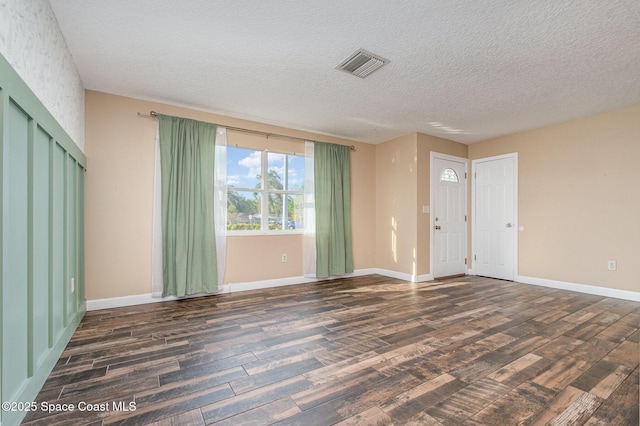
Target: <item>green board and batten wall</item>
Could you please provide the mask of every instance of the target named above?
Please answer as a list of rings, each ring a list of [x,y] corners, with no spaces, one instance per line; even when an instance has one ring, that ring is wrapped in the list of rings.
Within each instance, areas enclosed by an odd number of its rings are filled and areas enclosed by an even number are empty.
[[[4,402],[22,402],[35,401],[39,391],[86,311],[84,291],[84,184],[86,157],[4,58],[0,54],[0,180],[0,201],[2,205],[0,223],[0,236],[2,243],[2,254],[0,258],[0,304],[2,311],[0,317],[0,400]],[[24,411],[0,410],[0,425],[5,426],[18,424],[25,415]]]

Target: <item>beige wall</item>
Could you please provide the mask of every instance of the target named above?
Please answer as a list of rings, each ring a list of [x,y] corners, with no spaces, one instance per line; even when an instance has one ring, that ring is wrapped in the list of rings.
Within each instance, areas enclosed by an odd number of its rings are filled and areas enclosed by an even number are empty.
[[[359,269],[373,268],[375,261],[375,146],[176,107],[87,90],[85,109],[86,122],[85,147],[88,163],[86,178],[85,262],[86,298],[90,300],[151,293],[152,196],[153,190],[156,120],[137,116],[138,112],[147,113],[151,110],[225,125],[356,146],[352,154],[352,202],[354,249],[354,268]],[[301,235],[282,236],[247,236],[229,237],[228,242],[225,283],[246,282],[302,275]],[[265,146],[288,152],[300,152],[304,144],[270,138],[257,137],[229,131],[228,144],[258,148]],[[288,263],[281,263],[280,253],[288,253]],[[247,265],[246,258],[254,259],[253,264]]]
[[[376,240],[377,244],[376,255],[376,267],[401,273],[413,275],[417,274],[416,218],[417,200],[417,135],[413,133],[389,141],[376,146]]]
[[[85,291],[87,300],[150,293],[151,267],[152,207],[155,127],[152,119],[136,118],[136,111],[148,111],[147,105],[139,101],[133,103],[125,99],[87,91],[85,95],[85,152],[88,164],[86,174],[85,197]]]
[[[429,205],[431,151],[473,159],[513,152],[519,152],[519,224],[526,228],[519,236],[519,275],[639,292],[640,283],[633,270],[640,256],[640,191],[636,174],[640,167],[640,106],[486,141],[468,146],[428,135],[414,133],[377,145],[370,145],[145,101],[86,91],[86,154],[89,160],[86,181],[86,293],[89,300],[149,293],[151,278],[151,235],[153,178],[156,120],[137,117],[137,112],[156,111],[220,124],[357,146],[352,153],[352,198],[355,269],[378,268],[418,276],[431,273],[429,247],[429,215],[422,213],[422,205]],[[300,235],[276,236],[235,236],[228,239],[225,284],[302,276],[302,239]],[[229,131],[229,144],[302,153],[302,143],[253,136]],[[607,271],[607,260],[617,260],[618,271]],[[287,252],[288,262],[283,264],[279,256]],[[249,267],[246,263],[247,258],[255,259]]]
[[[636,270],[640,260],[640,188],[638,176],[640,169],[640,106],[481,142],[469,146],[469,159],[475,159],[514,152],[518,152],[519,184],[519,224],[526,229],[519,233],[519,275],[623,290],[640,291],[640,281]],[[607,271],[607,260],[617,260],[618,271]]]
[[[422,213],[422,206],[428,206],[430,198],[430,153],[435,152],[467,158],[467,145],[437,137],[419,133],[411,133],[376,146],[376,187],[377,201],[376,205],[377,245],[376,267],[417,277],[431,273],[430,260],[430,215]]]

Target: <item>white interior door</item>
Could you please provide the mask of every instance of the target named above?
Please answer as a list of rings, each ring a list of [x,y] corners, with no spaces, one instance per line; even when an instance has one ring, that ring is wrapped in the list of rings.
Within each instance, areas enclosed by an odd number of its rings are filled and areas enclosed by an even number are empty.
[[[474,206],[473,221],[473,265],[474,273],[478,275],[510,280],[515,280],[517,225],[517,153],[495,157],[473,161],[473,202]]]
[[[433,273],[434,277],[440,277],[463,274],[467,272],[466,260],[467,244],[467,205],[466,178],[467,160],[459,158],[432,153],[431,171],[432,211]]]

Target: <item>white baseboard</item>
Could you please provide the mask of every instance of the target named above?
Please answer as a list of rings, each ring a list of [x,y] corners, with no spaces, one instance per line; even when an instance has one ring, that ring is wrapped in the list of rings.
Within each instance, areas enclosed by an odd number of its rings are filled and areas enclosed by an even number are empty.
[[[326,280],[353,277],[357,276],[370,275],[375,273],[374,269],[362,269],[340,276],[329,276],[331,277],[321,279],[302,276],[259,281],[231,283],[223,285],[221,289],[218,293],[229,293],[233,292],[254,290],[284,286],[316,282]]]
[[[143,294],[103,299],[87,300],[86,303],[87,307],[87,311],[106,309],[129,306],[159,302],[173,300],[178,300],[173,295],[165,298],[157,297],[153,297],[151,293]]]
[[[519,275],[516,280],[517,282],[602,296],[635,301],[640,301],[640,292],[635,292],[553,280],[530,277]],[[106,309],[167,301],[178,300],[174,295],[163,298],[150,293],[144,294],[102,299],[90,300],[85,301],[87,311]],[[249,282],[232,283],[221,285],[217,294],[237,292],[316,282],[323,279],[300,277],[290,277],[286,278]],[[327,279],[351,277],[376,274],[411,282],[422,282],[434,280],[433,274],[413,275],[385,269],[373,268],[356,270],[352,273],[339,277],[331,277]],[[474,275],[473,270],[469,268],[468,275]],[[195,295],[189,297],[197,297],[202,295]]]
[[[582,293],[628,300],[640,302],[640,292],[629,291],[582,284],[538,278],[519,275],[516,279],[517,282],[553,288],[558,289],[574,291]]]
[[[435,277],[431,274],[423,274],[415,277],[416,278],[414,282],[423,282],[434,281]]]
[[[415,283],[420,282],[431,281],[435,280],[432,274],[414,275],[391,270],[383,269],[379,268],[375,268],[374,273],[385,276]]]
[[[106,309],[144,304],[177,300],[181,299],[174,296],[162,297],[158,294],[147,293],[149,294],[143,294],[104,299],[86,300],[87,311]],[[300,284],[316,282],[326,280],[324,279],[310,278],[301,276],[250,282],[229,283],[219,286],[219,291],[215,294],[222,294],[236,292]],[[375,274],[376,270],[372,268],[356,270],[352,273],[337,277],[330,277],[326,279],[331,279],[352,277]],[[193,295],[186,297],[197,297],[207,295],[205,294]]]

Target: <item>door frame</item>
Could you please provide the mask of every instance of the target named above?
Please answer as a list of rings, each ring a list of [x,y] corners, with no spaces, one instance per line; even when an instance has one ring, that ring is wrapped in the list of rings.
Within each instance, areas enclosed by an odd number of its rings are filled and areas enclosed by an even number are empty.
[[[513,281],[516,281],[519,273],[518,263],[518,235],[520,231],[519,226],[518,203],[518,178],[519,174],[518,169],[518,152],[482,158],[472,160],[471,188],[472,194],[472,208],[471,221],[472,249],[469,274],[474,275],[475,262],[476,232],[476,188],[475,181],[477,163],[492,161],[508,158],[513,158],[513,203],[514,221],[513,244]]]
[[[436,277],[434,271],[435,267],[434,258],[434,228],[435,224],[434,217],[434,203],[435,185],[436,183],[433,178],[434,161],[436,158],[464,163],[465,176],[464,193],[464,207],[465,215],[469,218],[468,203],[468,162],[469,162],[468,158],[461,157],[430,151],[430,160],[429,177],[430,181],[429,208],[429,227],[430,231],[429,235],[430,245],[430,274],[435,279]],[[468,259],[468,234],[469,230],[468,227],[469,222],[467,220],[467,226],[465,227],[464,246],[464,255],[466,259]],[[467,274],[469,270],[469,261],[467,260]]]

